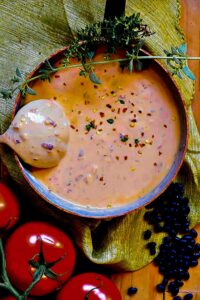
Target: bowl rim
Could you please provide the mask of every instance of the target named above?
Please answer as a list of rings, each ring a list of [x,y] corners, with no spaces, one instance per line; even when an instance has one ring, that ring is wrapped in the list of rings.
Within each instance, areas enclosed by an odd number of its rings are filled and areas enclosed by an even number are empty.
[[[171,175],[171,168],[175,165],[173,163],[168,173],[156,187],[151,191],[143,196],[132,202],[123,205],[117,206],[110,208],[98,208],[78,205],[78,204],[67,201],[55,194],[50,192],[47,187],[34,178],[28,170],[23,165],[15,152],[14,156],[18,166],[25,180],[31,187],[39,196],[53,207],[55,207],[64,212],[73,215],[81,217],[99,219],[103,219],[116,217],[128,214],[142,208],[150,203],[160,196],[168,187],[176,177],[181,167],[185,157],[187,149],[188,144],[189,132],[189,125],[186,105],[182,95],[180,89],[177,84],[172,75],[167,68],[160,63],[157,59],[152,59],[151,62],[153,61],[163,73],[165,73],[168,78],[168,80],[172,83],[174,91],[176,91],[176,98],[178,98],[177,105],[179,110],[182,109],[182,118],[184,118],[184,136],[183,134],[184,142],[182,145],[180,140],[178,154],[180,151],[178,162],[176,166]],[[62,57],[64,53],[68,48],[68,46],[66,46],[56,51],[47,58],[49,60],[54,60],[59,58],[57,57]],[[20,91],[16,97],[13,108],[12,115],[12,119],[13,119],[20,105],[22,98]],[[44,64],[45,60],[37,65],[29,74],[27,78],[33,77]],[[142,49],[139,51],[146,55],[151,55],[148,51]],[[150,194],[154,194],[150,199],[146,200],[146,197]],[[167,183],[162,181],[167,178]],[[176,162],[178,158],[174,158],[174,162]],[[159,192],[157,191],[159,187]],[[61,201],[63,203],[61,206]]]

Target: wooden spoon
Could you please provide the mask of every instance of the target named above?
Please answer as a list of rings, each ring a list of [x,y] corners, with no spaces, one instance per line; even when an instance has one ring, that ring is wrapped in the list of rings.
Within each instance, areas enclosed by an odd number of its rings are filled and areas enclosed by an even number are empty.
[[[61,106],[53,100],[46,100],[42,99],[33,101],[24,106],[18,111],[9,128],[3,135],[0,135],[0,143],[5,143],[13,149],[23,161],[35,167],[42,168],[48,168],[56,166],[64,155],[67,147],[69,136],[69,124],[63,111]]]

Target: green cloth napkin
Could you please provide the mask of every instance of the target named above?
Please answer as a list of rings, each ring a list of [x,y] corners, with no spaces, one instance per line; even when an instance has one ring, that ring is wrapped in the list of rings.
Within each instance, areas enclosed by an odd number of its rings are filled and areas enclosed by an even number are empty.
[[[54,0],[19,0],[15,1],[9,0],[1,0],[0,7],[0,87],[9,86],[9,80],[13,75],[17,66],[25,72],[29,72],[41,61],[56,50],[67,44],[67,40],[80,28],[95,21],[101,21],[104,15],[105,7],[105,0],[64,0],[60,1]],[[128,215],[108,220],[90,220],[63,214],[62,220],[71,231],[75,241],[86,256],[92,261],[98,264],[103,264],[119,270],[135,270],[144,266],[154,259],[145,248],[145,242],[142,238],[143,231],[150,227],[143,220],[145,207]],[[184,36],[179,26],[180,10],[180,2],[173,0],[126,0],[126,14],[130,15],[134,12],[140,12],[142,17],[152,30],[156,32],[153,36],[149,38],[145,46],[154,55],[163,54],[163,49],[167,50],[174,46],[180,46],[184,41]],[[175,78],[181,90],[188,108],[188,114],[190,126],[190,134],[188,150],[185,160],[177,179],[185,184],[187,196],[191,199],[190,203],[191,209],[190,218],[192,227],[200,221],[200,206],[199,202],[200,194],[200,138],[190,106],[194,91],[193,82],[186,77],[182,80]],[[14,159],[13,154],[7,147],[1,146],[1,156],[11,175],[18,183],[26,189],[32,199],[49,214],[58,216],[54,208],[38,197],[28,186],[24,180]],[[14,100],[5,101],[1,98],[0,105],[1,129],[3,133],[10,123]],[[160,245],[163,235],[164,234],[153,234],[152,239]]]

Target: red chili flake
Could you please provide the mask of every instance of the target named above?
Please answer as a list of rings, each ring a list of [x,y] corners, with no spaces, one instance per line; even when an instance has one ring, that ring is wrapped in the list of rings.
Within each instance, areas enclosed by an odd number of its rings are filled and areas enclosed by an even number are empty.
[[[154,166],[157,166],[157,164],[158,163],[154,162]]]
[[[78,114],[81,114],[81,111],[78,111]]]
[[[134,92],[131,92],[131,95],[134,95]]]
[[[129,158],[126,156],[124,156],[124,160],[127,160]]]
[[[60,75],[55,75],[55,78],[60,78]]]
[[[129,144],[129,147],[132,147],[132,144]]]
[[[101,129],[98,129],[99,132],[103,131],[103,129],[99,128]]]
[[[152,114],[151,113],[147,113],[147,116],[152,116]]]
[[[119,160],[119,156],[116,156],[116,159]]]
[[[72,124],[69,126],[73,129],[75,129],[75,126]]]
[[[116,128],[111,129],[114,131],[116,131]]]
[[[55,100],[58,98],[55,96],[52,98]]]
[[[162,155],[162,152],[159,151],[159,156]]]
[[[93,86],[95,87],[93,88],[98,89],[98,86],[96,85]]]
[[[134,111],[130,111],[130,113],[134,113]]]
[[[76,129],[76,133],[77,132],[80,130]]]
[[[133,119],[130,121],[134,122],[137,122],[137,119]]]
[[[109,92],[113,95],[114,93],[115,95],[115,91],[114,91]]]
[[[104,122],[100,121],[99,125],[102,125],[103,123]]]
[[[121,109],[119,107],[117,113],[120,114]]]
[[[81,83],[82,87],[84,84],[82,81]]]
[[[141,136],[143,137],[144,136],[144,132],[141,132]]]
[[[144,148],[143,147],[147,145],[143,143],[141,143],[140,146],[140,147]]]
[[[155,137],[153,133],[152,138],[154,138]]]
[[[41,145],[44,149],[51,150],[53,149],[53,145],[48,143],[42,143]]]
[[[124,114],[127,110],[127,108],[123,108],[122,111]]]
[[[167,128],[167,125],[166,124],[162,125],[166,128]]]
[[[135,106],[134,103],[131,103],[132,106]]]
[[[98,179],[101,181],[103,181],[104,180],[103,176]]]
[[[89,100],[85,100],[84,104],[85,102],[85,105],[90,104],[90,101]]]
[[[64,81],[63,84],[65,87],[67,85]]]
[[[142,111],[143,110],[138,110],[138,114],[139,112],[141,115]]]
[[[107,71],[105,68],[104,70],[105,74]]]
[[[100,118],[101,116],[102,118],[106,115],[102,112],[98,113],[100,114]]]
[[[134,114],[134,117],[136,117],[136,114]]]
[[[109,104],[106,104],[106,107],[111,108],[113,107]]]
[[[115,108],[112,108],[111,111],[114,112],[115,112]]]

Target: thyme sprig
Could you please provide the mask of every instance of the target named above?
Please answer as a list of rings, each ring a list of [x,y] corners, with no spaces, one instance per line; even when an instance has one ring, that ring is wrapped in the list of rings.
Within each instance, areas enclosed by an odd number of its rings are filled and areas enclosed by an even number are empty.
[[[7,99],[12,98],[15,92],[21,92],[21,94],[24,98],[27,94],[35,95],[37,93],[31,88],[30,83],[37,79],[51,81],[51,75],[62,69],[75,68],[80,68],[79,76],[88,77],[94,84],[101,84],[101,81],[95,73],[95,65],[119,62],[122,68],[127,68],[131,73],[135,70],[141,70],[143,66],[142,60],[155,59],[161,59],[165,60],[172,74],[182,79],[184,75],[193,80],[196,79],[187,64],[188,60],[200,60],[200,57],[191,57],[187,56],[187,46],[184,44],[178,47],[171,47],[170,51],[164,49],[164,56],[151,56],[141,55],[139,51],[144,45],[147,38],[154,33],[149,28],[142,20],[139,13],[128,16],[117,17],[113,20],[105,20],[102,22],[98,22],[86,27],[78,32],[76,37],[70,42],[68,47],[64,54],[64,58],[59,66],[53,66],[49,60],[46,59],[42,67],[35,76],[27,79],[17,67],[15,76],[11,79],[12,87],[5,89],[1,89],[0,93],[3,99]],[[94,61],[94,57],[98,46],[103,44],[105,47],[105,59],[101,61]],[[126,50],[125,58],[110,59],[110,54],[117,53],[118,48]],[[78,60],[78,63],[72,63],[74,59]]]

